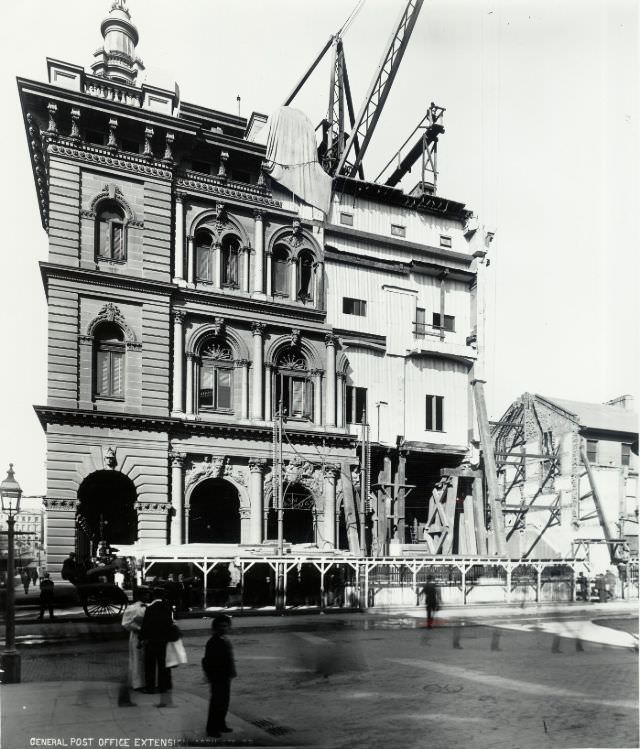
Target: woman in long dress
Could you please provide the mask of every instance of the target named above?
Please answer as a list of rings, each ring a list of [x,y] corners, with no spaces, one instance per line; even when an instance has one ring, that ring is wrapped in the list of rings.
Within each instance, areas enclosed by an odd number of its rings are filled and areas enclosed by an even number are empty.
[[[130,633],[129,642],[128,681],[129,687],[136,690],[141,689],[145,686],[144,665],[144,652],[142,648],[142,644],[139,638],[139,633],[146,609],[146,605],[143,600],[144,594],[137,589],[134,594],[134,602],[126,608],[123,614],[122,621],[122,627]]]

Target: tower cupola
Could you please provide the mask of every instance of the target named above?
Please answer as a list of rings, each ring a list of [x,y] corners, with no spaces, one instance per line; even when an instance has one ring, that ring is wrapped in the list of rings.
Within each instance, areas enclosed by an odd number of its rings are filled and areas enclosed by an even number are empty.
[[[126,0],[113,0],[109,13],[101,23],[101,31],[104,41],[104,46],[97,50],[94,56],[95,60],[91,67],[95,75],[111,79],[132,85],[136,84],[139,73],[145,69],[142,62],[136,55],[136,46],[139,40],[137,28],[131,21],[131,15],[126,4]]]

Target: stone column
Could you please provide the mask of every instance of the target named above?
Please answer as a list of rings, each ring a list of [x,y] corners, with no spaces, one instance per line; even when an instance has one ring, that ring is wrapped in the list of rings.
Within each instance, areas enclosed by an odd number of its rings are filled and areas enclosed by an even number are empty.
[[[184,212],[186,196],[184,193],[178,193],[176,197],[175,224],[175,247],[174,282],[179,282],[184,280]]]
[[[245,246],[243,249],[244,257],[243,272],[242,287],[242,291],[246,293],[250,292],[250,264],[251,250],[250,246]]]
[[[196,382],[195,381],[197,369],[196,368],[196,356],[192,353],[188,353],[187,356],[186,381],[186,414],[191,417],[195,412],[194,394]]]
[[[259,211],[254,211],[255,225],[255,235],[254,240],[255,252],[254,281],[253,290],[260,293],[264,293],[264,235],[263,214]]]
[[[93,371],[92,360],[93,362],[93,336],[79,335],[79,372],[78,407],[82,409],[91,409],[93,405],[92,401],[94,384],[92,375]]]
[[[263,515],[264,493],[264,474],[266,466],[266,460],[262,459],[250,459],[249,463],[250,475],[250,492],[251,510],[250,533],[250,543],[261,544],[263,540]]]
[[[245,359],[235,360],[234,364],[235,368],[240,371],[241,383],[241,393],[240,418],[247,419],[249,415],[248,409],[249,393],[249,361]]]
[[[183,329],[185,314],[182,310],[173,310],[173,321],[174,325],[173,334],[173,367],[174,371],[173,382],[173,412],[178,413],[184,413],[183,388],[184,335]]]
[[[268,250],[266,253],[266,296],[272,296],[272,253]]]
[[[345,374],[340,371],[337,375],[337,414],[336,423],[337,427],[341,428],[345,427],[344,418],[345,384]]]
[[[313,377],[314,387],[314,398],[313,421],[315,425],[322,425],[322,370],[310,370],[309,374]]]
[[[73,498],[54,498],[46,497],[43,501],[46,510],[45,521],[46,525],[45,536],[47,547],[47,558],[49,571],[53,573],[54,579],[60,579],[59,574],[64,560],[70,552],[75,551],[76,515],[78,500]]]
[[[195,261],[194,238],[191,234],[187,238],[187,284],[195,285]]]
[[[315,296],[314,300],[316,308],[321,310],[325,309],[324,298],[324,262],[317,262],[315,268]]]
[[[326,359],[326,426],[335,427],[336,423],[336,337],[331,334],[327,334],[325,338],[327,358]]]
[[[171,519],[171,523],[170,544],[180,544],[184,543],[184,470],[185,455],[181,453],[170,452],[171,466],[171,501],[174,514]]]
[[[265,330],[265,324],[261,322],[252,322],[253,346],[253,384],[252,382],[253,392],[252,418],[263,420],[263,370],[264,366],[263,359],[263,337]]]
[[[297,258],[291,257],[289,260],[289,272],[290,276],[289,280],[290,286],[290,297],[292,301],[296,301],[298,292],[297,265]]]
[[[217,290],[221,288],[221,242],[214,242],[212,251],[213,273],[213,282]]]
[[[264,417],[266,421],[270,421],[272,417],[272,366],[268,362],[265,366],[265,386]]]
[[[337,481],[340,475],[340,470],[339,466],[333,465],[325,465],[324,470],[324,541],[325,545],[335,548],[336,542],[336,489]]]

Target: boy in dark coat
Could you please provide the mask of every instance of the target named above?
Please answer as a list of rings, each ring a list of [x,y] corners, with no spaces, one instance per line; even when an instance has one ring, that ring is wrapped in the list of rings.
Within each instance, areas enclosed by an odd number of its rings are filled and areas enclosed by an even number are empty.
[[[439,595],[438,590],[435,584],[433,576],[429,575],[421,593],[425,596],[425,600],[427,615],[427,628],[432,628],[433,620],[434,613],[439,609]]]
[[[202,665],[211,687],[209,708],[206,731],[208,736],[219,737],[221,733],[233,730],[226,725],[226,717],[229,705],[231,679],[237,675],[236,671],[232,646],[227,636],[231,628],[231,617],[222,614],[216,616],[212,623],[213,635],[207,642]]]
[[[39,619],[43,621],[45,609],[48,609],[50,619],[54,618],[53,612],[54,596],[54,583],[50,578],[48,573],[44,573],[40,583],[40,595],[39,600],[40,608]]]

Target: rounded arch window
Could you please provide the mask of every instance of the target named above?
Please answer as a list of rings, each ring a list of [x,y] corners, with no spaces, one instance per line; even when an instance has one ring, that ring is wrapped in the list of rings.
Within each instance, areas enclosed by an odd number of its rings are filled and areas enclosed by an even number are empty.
[[[234,235],[227,235],[222,239],[221,246],[221,284],[229,286],[238,286],[238,271],[240,248],[240,239]]]
[[[232,411],[233,353],[227,345],[214,340],[209,340],[204,343],[201,350],[201,359],[198,395],[198,405],[201,410],[217,410]]]
[[[125,342],[123,330],[113,322],[106,322],[100,324],[94,331],[95,365],[94,393],[96,397],[105,398],[124,399],[124,391]]]
[[[196,281],[212,283],[213,279],[213,235],[207,230],[198,230],[195,235],[194,239],[196,259]]]
[[[313,297],[314,263],[315,259],[311,251],[307,250],[302,250],[299,255],[297,262],[297,297],[300,301],[307,302],[313,301]]]
[[[276,359],[273,376],[275,381],[272,390],[275,396],[274,413],[282,407],[284,414],[293,418],[312,419],[313,415],[314,395],[314,390],[306,359],[297,349],[289,348],[281,352]]]
[[[273,251],[272,260],[272,283],[273,293],[284,296],[289,296],[289,254],[287,249],[282,245],[276,245]]]
[[[126,220],[125,213],[121,206],[114,200],[101,201],[98,207],[96,217],[96,255],[100,258],[123,263],[126,259]]]

